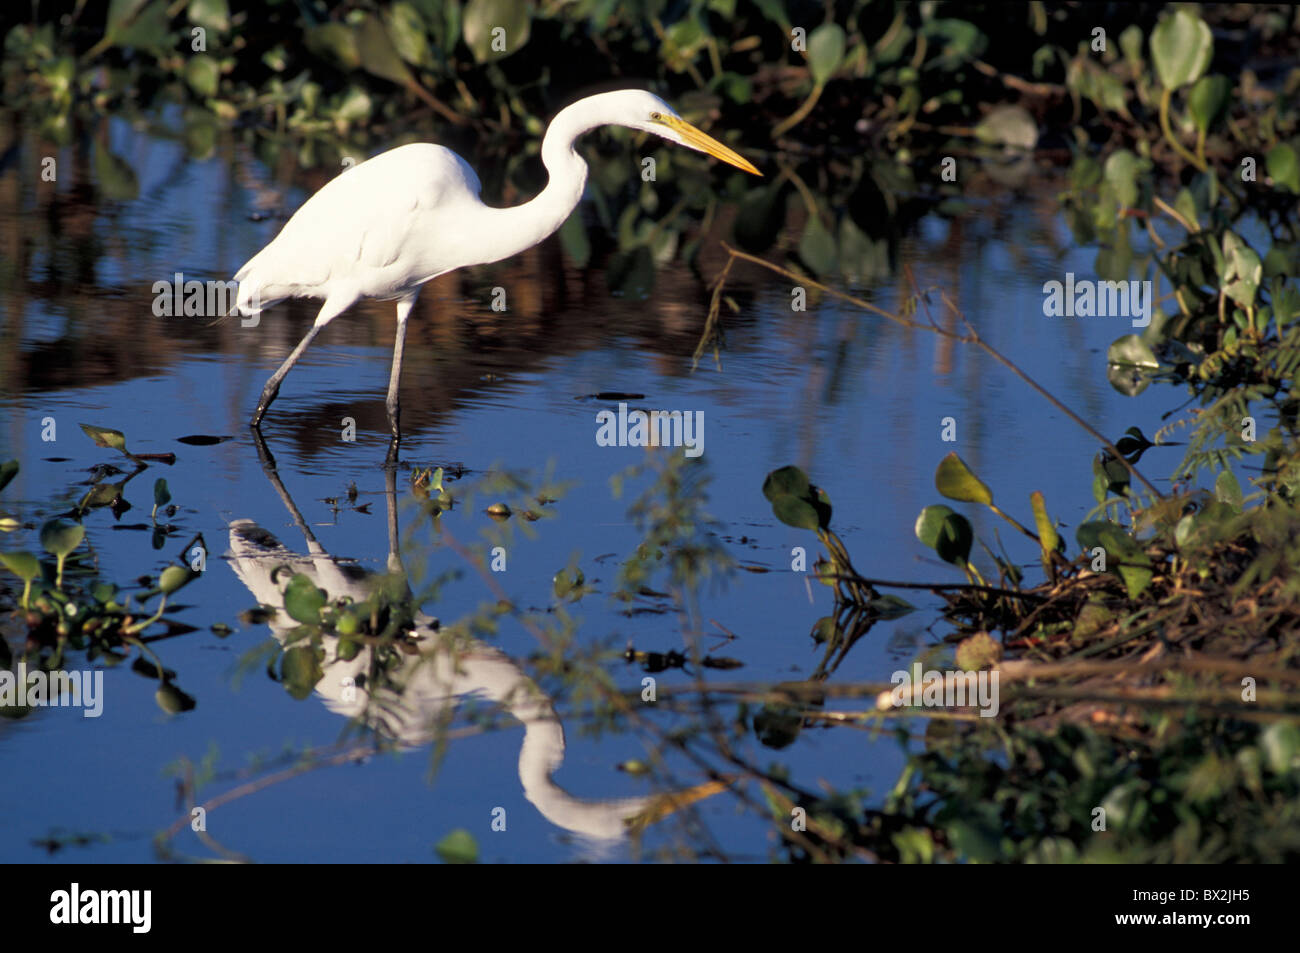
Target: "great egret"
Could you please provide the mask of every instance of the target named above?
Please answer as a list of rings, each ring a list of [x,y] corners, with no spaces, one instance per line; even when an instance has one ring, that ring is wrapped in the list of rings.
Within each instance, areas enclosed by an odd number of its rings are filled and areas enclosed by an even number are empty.
[[[523,251],[555,232],[573,211],[582,195],[589,169],[573,148],[577,137],[602,125],[619,125],[645,131],[715,157],[755,175],[762,174],[744,158],[685,121],[661,98],[642,90],[622,90],[585,97],[560,111],[552,120],[542,142],[541,156],[550,180],[539,196],[521,206],[499,209],[481,203],[479,178],[461,157],[444,147],[424,142],[397,147],[345,171],[325,185],[292,216],[277,237],[238,271],[237,307],[242,314],[253,315],[288,296],[325,299],[311,329],[267,382],[251,421],[258,428],[282,381],[319,332],[332,320],[361,298],[396,299],[397,328],[386,404],[392,435],[390,459],[399,441],[399,384],[407,321],[422,284],[457,268],[499,261]]]

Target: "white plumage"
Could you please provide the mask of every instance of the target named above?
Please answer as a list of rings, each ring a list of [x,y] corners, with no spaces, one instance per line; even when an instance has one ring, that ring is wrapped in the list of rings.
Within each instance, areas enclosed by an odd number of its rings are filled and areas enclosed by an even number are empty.
[[[395,460],[399,436],[398,390],[407,321],[422,284],[456,268],[502,260],[538,243],[558,229],[580,201],[588,168],[574,150],[575,139],[591,129],[611,124],[638,129],[709,154],[756,175],[759,171],[740,156],[681,119],[662,99],[641,90],[622,90],[588,97],[565,108],[553,119],[542,142],[541,156],[549,177],[547,187],[534,200],[513,208],[495,209],[481,203],[479,178],[465,161],[445,147],[423,143],[400,146],[343,172],[313,195],[291,218],[277,237],[238,271],[237,310],[249,316],[289,296],[325,299],[312,328],[266,383],[251,422],[255,428],[278,393],[281,382],[320,330],[360,298],[396,299],[398,321],[387,401],[391,435],[388,459]]]

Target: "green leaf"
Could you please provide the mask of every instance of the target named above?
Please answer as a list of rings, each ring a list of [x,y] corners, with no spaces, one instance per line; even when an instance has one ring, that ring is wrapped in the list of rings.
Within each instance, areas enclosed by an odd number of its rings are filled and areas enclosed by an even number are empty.
[[[63,518],[58,518],[45,523],[40,530],[40,541],[43,548],[57,557],[64,557],[75,549],[84,538],[85,530],[82,524]]]
[[[1293,770],[1293,765],[1300,752],[1300,727],[1293,722],[1278,721],[1271,725],[1260,734],[1260,744],[1270,769],[1274,774],[1286,774]]]
[[[1097,521],[1081,524],[1075,534],[1082,548],[1091,556],[1091,550],[1099,546],[1105,551],[1107,570],[1117,575],[1124,583],[1131,599],[1135,599],[1142,593],[1153,578],[1152,562],[1142,546],[1120,527],[1110,521]]]
[[[820,523],[816,509],[806,500],[787,495],[779,497],[772,505],[774,514],[782,522],[793,527],[815,531],[819,527]]]
[[[978,479],[957,454],[954,450],[944,457],[935,473],[935,486],[943,496],[950,499],[987,505],[993,503],[993,495],[988,486]]]
[[[204,54],[194,54],[186,63],[184,73],[187,84],[201,97],[212,97],[216,95],[218,89],[220,77],[220,69],[214,57]]]
[[[514,0],[470,0],[464,7],[463,22],[463,38],[477,62],[482,63],[506,57],[522,48],[528,42],[531,26],[532,4]],[[494,37],[501,39],[496,45],[505,49],[492,50]],[[494,33],[498,28],[505,31]]]
[[[1121,205],[1125,208],[1137,206],[1139,194],[1137,179],[1139,168],[1138,159],[1134,153],[1126,149],[1118,149],[1105,159],[1103,174],[1105,181],[1110,184]]]
[[[327,602],[327,594],[316,586],[308,576],[300,573],[294,575],[284,592],[284,607],[289,616],[300,623],[309,624],[319,623],[321,610]]]
[[[1180,9],[1175,13],[1162,19],[1152,32],[1150,44],[1152,56],[1162,85],[1168,89],[1176,89],[1198,80],[1209,66],[1213,52],[1213,39],[1210,29],[1198,15],[1187,9]]]
[[[377,15],[370,15],[356,28],[355,37],[356,49],[362,68],[374,75],[399,85],[408,86],[414,82],[414,77],[403,61],[383,23]]]
[[[966,567],[974,536],[969,521],[944,504],[926,506],[919,515],[914,528],[915,535],[925,545],[933,549],[945,561],[961,567]]]
[[[1141,28],[1135,24],[1131,24],[1121,32],[1119,39],[1120,46],[1125,60],[1130,66],[1140,68],[1143,62],[1142,53],[1143,36]]]
[[[1188,97],[1188,107],[1194,123],[1199,131],[1204,134],[1219,123],[1226,114],[1229,106],[1232,88],[1232,81],[1226,76],[1216,74],[1202,77],[1195,83]]]
[[[799,244],[799,256],[816,274],[823,275],[832,273],[836,267],[838,255],[834,238],[822,223],[819,216],[814,214],[809,216]]]
[[[193,710],[197,704],[194,698],[185,693],[169,682],[164,682],[155,693],[155,699],[160,708],[168,714],[175,714],[186,711]]]
[[[219,32],[224,32],[229,29],[230,17],[227,0],[191,0],[187,8],[189,22]]]
[[[24,551],[0,553],[0,563],[11,571],[25,582],[37,578],[41,573],[41,568],[38,558],[30,552]]]
[[[154,502],[156,506],[162,506],[168,504],[172,498],[169,492],[165,478],[158,478],[155,483],[154,488]]]
[[[169,566],[159,575],[158,588],[163,594],[170,594],[179,589],[200,575],[185,567]]]
[[[1060,538],[1055,526],[1046,509],[1044,496],[1041,491],[1036,491],[1031,494],[1031,505],[1042,550],[1044,562],[1050,561],[1050,554],[1058,549],[1060,544]]]
[[[1225,232],[1223,240],[1224,272],[1222,276],[1224,284],[1224,293],[1242,308],[1252,307],[1263,276],[1262,263],[1256,252],[1233,232]]]
[[[1289,143],[1280,143],[1269,151],[1266,158],[1267,173],[1275,184],[1286,188],[1294,194],[1300,194],[1300,167],[1295,149]]]
[[[837,24],[829,21],[816,28],[808,38],[807,56],[812,77],[815,84],[822,85],[828,80],[842,64],[846,47],[846,36],[844,30]]]
[[[1117,339],[1109,346],[1107,354],[1107,377],[1114,388],[1127,396],[1136,396],[1150,385],[1152,372],[1159,369],[1159,363],[1152,349],[1138,334],[1128,334]]]
[[[445,864],[472,864],[477,863],[479,856],[479,849],[475,839],[471,833],[464,829],[458,828],[446,835],[435,847],[435,851]]]
[[[9,484],[19,471],[20,467],[18,460],[10,460],[0,464],[0,491]]]
[[[94,167],[95,177],[106,199],[117,202],[127,202],[135,200],[139,195],[139,185],[137,176],[129,163],[111,152],[107,147],[97,144],[94,150]]]
[[[916,607],[902,598],[892,594],[885,594],[868,601],[868,608],[881,619],[887,620],[901,617],[915,611]]]
[[[397,51],[406,62],[417,67],[434,68],[435,61],[429,45],[425,24],[420,14],[410,3],[396,2],[391,5],[385,14],[387,30],[390,40]]]
[[[553,592],[557,598],[579,598],[583,593],[583,586],[585,582],[585,575],[580,568],[562,569],[553,576]]]
[[[78,426],[94,441],[97,446],[114,449],[124,452],[126,451],[124,434],[120,431],[95,426],[82,423]]]
[[[1243,492],[1239,482],[1231,470],[1225,469],[1220,472],[1215,481],[1215,496],[1218,501],[1229,506],[1236,512],[1241,512],[1243,505]]]
[[[768,474],[763,484],[762,491],[766,499],[773,503],[781,496],[788,495],[802,498],[809,495],[811,485],[805,473],[798,466],[786,466]]]
[[[309,697],[315,686],[323,676],[318,650],[311,646],[299,646],[287,650],[282,657],[280,673],[283,684],[291,696],[299,701]]]
[[[1024,107],[1017,105],[1003,105],[994,108],[979,122],[974,131],[976,138],[980,141],[988,144],[1030,150],[1035,148],[1039,135],[1038,124]]]

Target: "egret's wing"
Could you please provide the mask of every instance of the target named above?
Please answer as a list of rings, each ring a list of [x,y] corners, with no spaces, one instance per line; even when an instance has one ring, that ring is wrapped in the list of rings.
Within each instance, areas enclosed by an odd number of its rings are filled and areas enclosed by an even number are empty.
[[[251,260],[235,276],[241,283],[241,304],[256,291],[263,305],[290,296],[326,297],[345,293],[352,297],[388,297],[420,280],[454,266],[455,242],[447,242],[448,227],[455,210],[477,201],[481,184],[471,168],[459,156],[443,147],[421,143],[396,148],[343,172],[312,196],[293,216],[273,242]]]

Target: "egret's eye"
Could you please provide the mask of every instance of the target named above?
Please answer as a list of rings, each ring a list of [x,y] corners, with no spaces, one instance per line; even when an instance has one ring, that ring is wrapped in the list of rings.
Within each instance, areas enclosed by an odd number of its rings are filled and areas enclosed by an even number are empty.
[[[653,121],[661,121],[663,117],[661,113],[657,112],[652,112],[650,115],[650,119]]]

